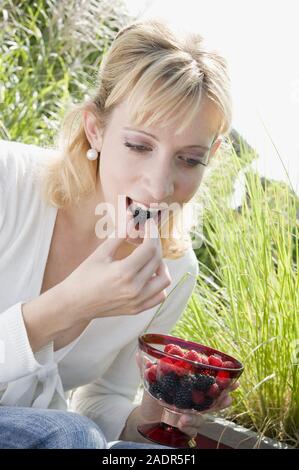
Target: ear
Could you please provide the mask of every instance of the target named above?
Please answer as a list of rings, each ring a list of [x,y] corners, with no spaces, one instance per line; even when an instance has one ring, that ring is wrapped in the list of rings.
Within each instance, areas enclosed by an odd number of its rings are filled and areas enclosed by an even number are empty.
[[[86,108],[83,112],[83,120],[84,128],[86,135],[91,147],[95,149],[100,153],[102,146],[102,137],[103,131],[100,129],[98,121],[99,121],[95,111],[92,106]]]
[[[212,158],[214,156],[222,142],[223,142],[223,137],[221,136],[219,136],[212,145],[210,152],[210,158]]]

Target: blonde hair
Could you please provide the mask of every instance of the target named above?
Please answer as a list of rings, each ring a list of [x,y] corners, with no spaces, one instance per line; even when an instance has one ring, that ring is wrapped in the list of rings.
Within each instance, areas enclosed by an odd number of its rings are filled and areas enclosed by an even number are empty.
[[[96,114],[99,127],[104,129],[114,108],[123,100],[128,98],[132,121],[137,125],[144,122],[149,126],[157,123],[161,126],[179,122],[183,124],[177,131],[181,132],[195,116],[203,96],[214,102],[220,116],[217,136],[225,134],[231,127],[231,108],[230,83],[224,58],[214,51],[208,51],[200,35],[191,33],[178,37],[167,24],[159,20],[147,20],[132,23],[119,31],[101,63],[97,83],[89,98],[85,102],[73,106],[66,114],[58,140],[59,156],[48,162],[44,178],[44,195],[47,201],[59,208],[69,204],[77,204],[82,198],[91,194],[95,189],[99,160],[89,161],[86,157],[86,152],[90,147],[83,125],[83,112],[88,109]],[[191,239],[187,232],[181,230],[181,213],[170,213],[169,219],[170,237],[161,238],[163,257],[174,259],[183,256],[186,250],[190,247]]]

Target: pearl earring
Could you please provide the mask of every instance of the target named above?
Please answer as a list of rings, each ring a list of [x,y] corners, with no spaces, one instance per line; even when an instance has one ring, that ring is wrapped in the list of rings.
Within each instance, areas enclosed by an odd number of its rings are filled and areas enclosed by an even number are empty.
[[[98,151],[96,149],[92,148],[90,148],[86,153],[86,157],[90,160],[96,160],[98,157]]]

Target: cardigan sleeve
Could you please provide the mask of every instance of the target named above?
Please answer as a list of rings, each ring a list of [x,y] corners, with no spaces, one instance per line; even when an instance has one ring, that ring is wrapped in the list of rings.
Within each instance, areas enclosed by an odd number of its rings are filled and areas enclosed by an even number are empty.
[[[125,425],[127,419],[129,415],[135,407],[139,406],[139,403],[134,402],[141,379],[135,356],[138,348],[138,338],[136,338],[119,351],[118,355],[108,370],[104,375],[94,382],[79,388],[73,392],[71,400],[71,408],[75,411],[87,416],[98,424],[104,433],[108,441],[113,441],[118,439]],[[193,251],[193,260],[191,265],[187,266],[186,270],[189,274],[186,279],[175,291],[171,291],[160,311],[159,315],[152,321],[147,331],[168,334],[184,311],[190,297],[195,286],[198,273],[198,263]]]
[[[34,354],[31,348],[22,314],[22,305],[27,299],[22,298],[22,293],[16,293],[14,284],[7,279],[18,280],[23,274],[23,270],[18,261],[18,253],[23,250],[16,251],[16,248],[20,242],[21,236],[17,240],[16,234],[20,234],[23,226],[23,221],[28,215],[29,208],[33,198],[32,184],[37,160],[35,156],[40,151],[36,147],[12,142],[0,141],[0,382],[1,388],[10,382],[31,374],[41,369],[48,359],[52,360],[54,345],[50,344]],[[26,250],[27,239],[25,239],[23,249]]]
[[[8,308],[6,311],[0,313],[0,385],[6,384],[20,378],[38,371],[48,362],[52,362],[53,350],[53,345],[50,343],[34,354],[31,348],[23,318],[21,306],[22,306],[22,301]],[[37,360],[43,356],[42,363]]]

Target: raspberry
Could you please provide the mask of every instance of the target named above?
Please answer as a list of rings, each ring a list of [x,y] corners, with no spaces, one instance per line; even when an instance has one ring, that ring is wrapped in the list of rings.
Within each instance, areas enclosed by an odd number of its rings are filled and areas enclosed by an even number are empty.
[[[173,366],[174,364],[174,369],[175,373],[179,376],[184,376],[192,369],[192,365],[184,361],[176,360],[178,361],[174,361]]]
[[[216,381],[218,385],[221,389],[225,389],[226,388],[230,385],[231,381],[230,377],[229,372],[225,371],[220,371],[217,375]]]
[[[216,384],[218,383],[213,383],[215,384],[212,384],[207,393],[207,396],[213,398],[217,398],[220,394],[220,390],[218,385]]]
[[[178,346],[176,345],[172,345],[172,347],[167,350],[167,353],[170,354],[181,357],[184,357],[184,353],[182,349]]]
[[[230,378],[230,375],[228,371],[220,371],[217,373],[217,377],[220,378]]]
[[[220,357],[219,359],[219,357],[215,355],[210,355],[212,356],[209,356],[208,360],[209,364],[214,366],[221,367],[222,367],[222,361]]]
[[[167,344],[164,349],[165,354],[166,353],[169,353],[169,350],[175,346],[177,345],[171,344]]]
[[[144,376],[146,380],[150,383],[155,383],[157,379],[157,365],[152,365],[151,367],[145,370]]]
[[[222,365],[222,367],[226,368],[230,368],[231,369],[235,368],[235,366],[233,362],[231,361],[224,361]]]
[[[186,354],[185,352],[185,358],[192,361],[197,362],[199,362],[200,357],[198,353],[194,350],[189,350],[189,352],[188,350]]]
[[[172,359],[166,357],[159,360],[159,370],[162,375],[167,374],[175,371],[175,366],[173,363]]]
[[[199,357],[199,362],[202,364],[208,365],[209,363],[207,356],[206,356],[202,354],[200,354]]]
[[[150,368],[153,364],[150,360],[146,359],[145,360],[145,367],[146,369]]]
[[[205,400],[205,396],[204,392],[196,390],[193,390],[192,393],[192,400],[195,405],[199,405],[203,404]]]

